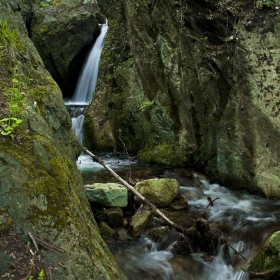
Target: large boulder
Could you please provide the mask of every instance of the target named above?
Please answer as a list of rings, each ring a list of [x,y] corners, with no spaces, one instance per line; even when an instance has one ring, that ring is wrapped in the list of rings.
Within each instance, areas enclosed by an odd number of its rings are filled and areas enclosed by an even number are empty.
[[[136,191],[140,193],[147,199],[156,206],[158,207],[162,207],[167,206],[172,203],[173,200],[178,196],[179,192],[179,182],[175,179],[164,178],[160,179],[151,179],[142,181],[137,183],[135,187]],[[139,203],[140,202],[141,202],[139,198],[135,196],[135,201]]]
[[[262,249],[261,250],[253,259],[250,263],[249,272],[250,272],[252,276],[257,275],[262,275],[263,279],[271,280],[278,279],[279,279],[280,275],[280,267],[279,263],[280,255],[280,232],[278,231],[273,234]]]
[[[56,81],[59,85],[65,95],[71,95],[75,88],[75,83],[77,80],[81,67],[90,47],[101,31],[98,22],[99,18],[96,14],[100,10],[96,1],[59,0],[57,1],[41,1],[35,4],[34,10],[36,10],[32,18],[29,31],[32,40],[40,54],[46,67]]]
[[[71,119],[64,105],[61,90],[46,69],[35,47],[29,38],[24,19],[20,12],[27,11],[37,12],[31,5],[33,1],[11,1],[1,0],[0,5],[0,86],[2,94],[0,96],[0,194],[0,209],[6,209],[6,212],[13,221],[10,227],[1,232],[1,238],[6,238],[8,234],[12,234],[13,238],[18,241],[22,249],[13,251],[13,246],[4,247],[5,243],[1,244],[0,254],[2,270],[2,261],[6,262],[2,252],[9,252],[16,259],[20,259],[18,254],[26,251],[27,242],[30,242],[28,232],[54,246],[61,248],[59,253],[45,248],[39,252],[42,262],[34,259],[35,271],[31,271],[35,279],[39,277],[36,271],[41,264],[47,276],[51,273],[53,279],[61,280],[78,278],[85,279],[124,279],[106,245],[100,236],[99,231],[84,193],[81,173],[77,168],[75,162],[82,149],[76,137],[71,129]],[[4,271],[10,270],[18,279],[25,278],[29,271],[31,254],[28,254],[26,270],[19,265],[17,269],[5,265]],[[2,221],[7,223],[7,217],[3,215],[1,210]]]

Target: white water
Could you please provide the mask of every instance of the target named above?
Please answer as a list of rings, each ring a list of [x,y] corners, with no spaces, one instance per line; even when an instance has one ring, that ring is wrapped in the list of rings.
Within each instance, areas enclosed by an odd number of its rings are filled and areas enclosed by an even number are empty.
[[[180,186],[181,195],[188,198],[189,210],[191,218],[200,217],[201,213],[208,204],[207,197],[211,197],[212,199],[219,198],[214,202],[214,206],[207,208],[208,219],[210,227],[215,230],[226,236],[231,237],[231,246],[246,258],[249,259],[257,244],[268,238],[271,233],[279,228],[278,222],[280,217],[280,202],[274,201],[269,201],[260,197],[250,195],[246,193],[235,193],[217,184],[210,185],[206,181],[202,181],[205,187],[204,189],[190,186]],[[114,253],[117,261],[128,278],[132,280],[140,279],[197,280],[249,280],[249,274],[241,270],[246,263],[242,257],[229,248],[225,251],[224,245],[220,245],[217,249],[217,253],[212,259],[200,254],[192,254],[188,256],[180,256],[172,254],[170,250],[174,240],[168,236],[169,244],[165,241],[157,244],[148,239],[142,237],[138,243],[134,243],[125,249],[121,249]],[[185,219],[182,214],[181,220],[182,225]]]
[[[105,36],[107,32],[108,28],[108,24],[101,24],[101,32],[90,52],[78,80],[78,82],[73,96],[67,104],[67,105],[80,104],[86,104],[88,105],[91,101],[96,87],[98,75],[98,71],[101,54],[104,43]]]
[[[83,142],[83,136],[84,114],[86,108],[92,100],[95,90],[97,82],[99,64],[102,50],[104,43],[105,36],[109,27],[107,22],[101,25],[101,32],[93,46],[88,56],[80,74],[76,88],[73,97],[69,100],[65,101],[66,106],[70,107],[71,111],[72,123],[72,129],[82,144]],[[82,153],[77,161],[77,165],[81,168],[88,168],[89,162],[93,162],[90,158]]]

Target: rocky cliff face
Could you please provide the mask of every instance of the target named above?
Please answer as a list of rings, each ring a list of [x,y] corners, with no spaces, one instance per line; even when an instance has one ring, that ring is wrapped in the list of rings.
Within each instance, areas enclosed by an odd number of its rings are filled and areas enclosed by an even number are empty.
[[[95,222],[84,194],[81,175],[76,167],[75,160],[81,151],[81,147],[71,129],[71,120],[63,102],[61,90],[46,69],[34,45],[29,38],[30,32],[26,26],[30,26],[30,21],[38,9],[41,16],[40,5],[48,3],[41,1],[21,1],[0,1],[0,85],[1,89],[0,126],[0,198],[1,238],[8,234],[11,227],[16,229],[12,232],[13,240],[21,240],[25,246],[29,241],[34,252],[33,243],[27,238],[29,232],[56,247],[41,247],[44,253],[40,251],[37,255],[28,254],[27,259],[18,259],[18,251],[14,252],[13,273],[23,278],[30,273],[38,277],[38,254],[43,258],[39,265],[44,271],[46,279],[123,279],[122,274],[117,269],[113,258],[100,236]],[[4,244],[0,244],[1,274],[9,271],[8,257],[4,254],[12,248],[3,248]],[[56,15],[57,10],[53,7],[51,12]],[[54,252],[58,246],[63,250]],[[61,17],[65,17],[59,9]],[[50,18],[45,22],[51,22]],[[27,250],[23,246],[22,251]],[[88,38],[93,35],[89,33]]]
[[[278,163],[280,154],[279,135],[279,48],[279,1],[133,1],[106,1],[101,7],[109,19],[109,30],[102,56],[99,85],[93,102],[87,114],[86,129],[91,147],[97,149],[121,147],[120,137],[130,151],[137,153],[140,161],[179,165],[188,165],[205,170],[211,178],[228,186],[244,187],[255,193],[262,193],[269,197],[279,197],[280,169]]]

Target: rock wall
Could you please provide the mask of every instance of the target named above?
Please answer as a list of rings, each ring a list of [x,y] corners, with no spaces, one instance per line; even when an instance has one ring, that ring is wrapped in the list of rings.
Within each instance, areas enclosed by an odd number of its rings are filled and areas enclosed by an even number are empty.
[[[129,151],[137,153],[139,159],[146,162],[190,166],[204,170],[210,178],[228,186],[246,188],[252,192],[279,198],[280,170],[278,163],[280,154],[279,133],[279,45],[279,1],[208,1],[117,1],[111,0],[99,5],[109,19],[109,29],[102,55],[99,84],[92,104],[86,115],[86,131],[89,147],[95,149],[117,149],[121,150],[124,142]]]
[[[76,137],[71,130],[71,119],[64,105],[61,90],[46,69],[34,45],[28,36],[27,20],[40,6],[32,6],[32,1],[4,1],[0,2],[0,84],[1,90],[0,101],[0,195],[1,223],[5,220],[2,215],[3,208],[11,218],[15,224],[14,236],[23,239],[25,245],[30,242],[32,248],[32,243],[28,238],[28,232],[64,249],[64,252],[53,252],[43,247],[44,253],[40,252],[43,257],[44,268],[46,279],[124,279],[113,258],[102,239],[84,194],[81,174],[76,167],[75,160],[81,151],[81,147]],[[1,274],[8,268],[7,262],[2,265],[2,259],[9,260],[3,254],[2,248],[5,244],[1,244]],[[32,269],[36,269],[36,263],[34,267],[26,267],[26,275],[18,276],[23,279]],[[34,1],[35,4],[46,4],[46,2]],[[1,230],[1,237],[6,233]]]

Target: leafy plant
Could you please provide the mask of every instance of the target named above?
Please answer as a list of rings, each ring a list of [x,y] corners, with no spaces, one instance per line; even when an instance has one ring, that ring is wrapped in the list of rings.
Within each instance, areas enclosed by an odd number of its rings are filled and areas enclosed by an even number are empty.
[[[44,270],[41,270],[38,276],[37,280],[44,280],[45,273]],[[33,274],[32,276],[31,274],[28,279],[29,280],[33,280],[34,278]]]
[[[43,280],[45,275],[44,270],[41,270],[38,277],[38,280]]]
[[[10,117],[8,118],[4,118],[0,120],[0,131],[1,135],[6,136],[10,136],[13,140],[14,138],[14,130],[21,124],[23,120],[14,117]]]

